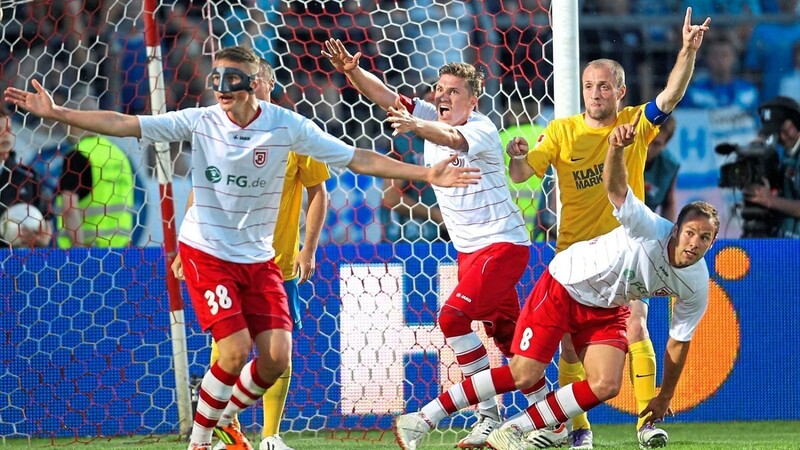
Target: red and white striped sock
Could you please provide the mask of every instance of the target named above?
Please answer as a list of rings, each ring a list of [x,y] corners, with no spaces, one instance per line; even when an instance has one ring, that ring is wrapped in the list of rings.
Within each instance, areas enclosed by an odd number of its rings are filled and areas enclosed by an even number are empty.
[[[530,388],[520,390],[525,396],[528,402],[529,406],[534,404],[539,401],[544,399],[548,392],[546,384],[546,380],[544,376]]]
[[[479,337],[474,331],[470,333],[460,336],[446,338],[446,342],[453,350],[460,368],[465,378],[486,370],[490,367],[490,363],[487,351]],[[493,397],[480,402],[478,406],[480,410],[488,410],[492,411],[496,410],[497,404],[495,398]]]
[[[548,393],[544,399],[532,405],[526,410],[509,419],[504,423],[503,427],[514,425],[518,426],[524,433],[534,430],[557,425],[565,422],[569,419],[589,410],[601,403],[597,397],[591,390],[587,381],[583,380],[579,382],[570,384],[553,392]]]
[[[232,390],[230,400],[225,408],[219,421],[221,425],[229,425],[234,417],[240,412],[253,404],[260,399],[272,384],[265,381],[261,378],[257,372],[256,367],[257,358],[254,358],[244,366],[237,381]]]
[[[215,362],[204,376],[200,385],[199,398],[190,439],[192,443],[210,443],[213,430],[217,424],[230,399],[234,384],[238,376],[226,372]]]
[[[516,386],[508,365],[480,372],[453,386],[434,400],[425,405],[421,410],[422,414],[434,425],[449,415],[466,407],[501,394],[515,390]]]

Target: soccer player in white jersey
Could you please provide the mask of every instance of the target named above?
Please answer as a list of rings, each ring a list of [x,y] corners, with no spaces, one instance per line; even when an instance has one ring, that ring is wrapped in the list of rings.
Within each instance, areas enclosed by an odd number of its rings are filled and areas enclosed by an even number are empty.
[[[457,154],[460,166],[481,168],[481,183],[463,188],[433,188],[447,231],[458,254],[458,283],[439,312],[438,322],[447,343],[453,350],[463,374],[469,376],[490,368],[487,350],[471,327],[473,320],[482,322],[487,333],[506,356],[510,357],[510,345],[519,311],[519,301],[516,285],[526,269],[529,258],[530,238],[520,210],[512,199],[506,180],[503,151],[498,130],[487,117],[475,111],[482,88],[483,74],[470,65],[462,63],[449,63],[439,68],[439,78],[434,87],[432,102],[400,95],[376,77],[358,66],[360,53],[351,56],[340,40],[327,40],[325,54],[338,70],[342,70],[356,89],[389,113],[388,120],[395,133],[413,133],[424,139],[424,163],[429,166]],[[471,432],[457,444],[461,448],[482,448],[488,435],[501,419],[495,398],[488,398],[479,405],[479,418]]]
[[[370,150],[357,149],[327,134],[311,121],[289,110],[257,99],[253,91],[258,83],[259,58],[250,48],[230,47],[216,53],[211,77],[217,104],[209,107],[186,109],[155,116],[133,116],[110,111],[79,111],[55,105],[50,95],[37,80],[32,81],[34,93],[8,87],[5,91],[5,99],[42,118],[54,120],[105,135],[137,137],[150,142],[191,141],[193,161],[192,178],[194,201],[180,227],[180,251],[186,283],[198,320],[203,330],[210,331],[219,348],[219,359],[204,376],[200,386],[200,398],[190,438],[189,450],[210,450],[213,431],[232,449],[252,449],[243,434],[229,426],[232,416],[257,401],[285,370],[290,360],[292,323],[280,270],[273,260],[275,253],[272,242],[289,151],[310,156],[325,163],[380,177],[412,179],[448,186],[465,186],[478,181],[477,169],[456,167],[454,157],[428,168],[405,164]],[[249,359],[255,343],[257,357]]]
[[[634,196],[628,182],[624,159],[625,147],[633,142],[640,112],[632,123],[617,126],[608,138],[609,147],[603,169],[603,181],[610,201],[621,226],[597,238],[576,243],[555,256],[527,299],[516,328],[512,349],[514,356],[509,365],[480,373],[454,386],[417,412],[400,416],[396,423],[396,438],[402,449],[414,450],[427,432],[444,417],[470,405],[499,394],[533,386],[540,382],[565,333],[570,334],[587,370],[587,379],[564,386],[551,393],[541,392],[539,400],[524,411],[506,421],[488,436],[487,445],[496,450],[526,450],[530,445],[524,433],[561,423],[618,395],[627,350],[626,325],[630,302],[650,295],[675,297],[665,357],[662,387],[641,414],[650,423],[663,419],[667,413],[688,353],[690,341],[708,305],[709,277],[704,255],[714,242],[719,229],[717,211],[707,202],[694,202],[684,207],[674,225],[651,211],[643,202]]]
[[[327,166],[306,155],[299,155],[289,151],[278,216],[276,220],[273,247],[275,251],[275,262],[282,272],[289,309],[296,331],[301,329],[302,306],[297,285],[307,282],[316,270],[315,255],[327,207],[327,193],[324,181],[330,178]],[[285,443],[279,433],[281,420],[289,389],[292,372],[291,360],[286,370],[263,395],[263,416],[262,439],[258,450],[294,450]],[[269,62],[261,58],[258,75],[261,82],[254,89],[256,97],[267,102],[272,102],[271,92],[275,85],[274,71]],[[300,218],[303,200],[303,188],[307,196],[304,244],[300,249]],[[177,255],[171,266],[174,275],[180,280],[185,279],[180,255]],[[212,365],[219,357],[218,345],[212,340],[210,361]],[[214,450],[226,450],[228,444],[222,439],[215,445]],[[231,420],[231,427],[239,428],[238,418]],[[193,205],[193,196],[190,192],[187,207]],[[230,430],[229,435],[237,435],[236,430]]]
[[[626,166],[630,175],[628,181],[635,196],[645,200],[644,170],[648,145],[658,135],[660,127],[682,98],[693,74],[696,58],[712,19],[706,18],[701,25],[692,25],[692,8],[687,8],[681,29],[682,45],[663,90],[653,99],[645,104],[621,107],[627,91],[624,68],[614,60],[600,59],[589,62],[582,73],[582,90],[585,112],[551,121],[535,143],[519,138],[514,139],[507,145],[509,177],[516,182],[522,182],[537,174],[540,178],[551,166],[557,174],[559,199],[559,221],[556,251],[561,252],[576,242],[589,240],[610,231],[620,224],[612,214],[612,204],[605,202],[606,192],[602,185],[602,173],[598,168],[605,160],[608,136],[617,125],[631,122],[639,111],[643,111],[636,140],[626,152]],[[628,324],[630,377],[636,402],[637,415],[656,394],[656,356],[647,326],[649,307],[647,299],[630,304],[631,315]],[[553,429],[538,430],[528,437],[534,442],[558,444],[566,439],[571,450],[592,450],[593,434],[587,415],[583,414]],[[584,369],[569,339],[566,335],[559,352],[558,371],[559,386],[586,379]],[[637,437],[641,446],[651,448],[660,447],[669,440],[667,432],[639,418],[636,422]]]

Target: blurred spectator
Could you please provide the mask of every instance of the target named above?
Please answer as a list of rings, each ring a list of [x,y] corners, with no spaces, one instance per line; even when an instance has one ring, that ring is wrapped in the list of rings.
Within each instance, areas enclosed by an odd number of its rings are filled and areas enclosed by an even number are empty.
[[[774,98],[778,93],[780,80],[782,76],[791,72],[793,68],[792,59],[793,47],[800,39],[800,20],[798,20],[797,10],[798,0],[778,0],[779,13],[786,19],[779,22],[766,22],[757,24],[754,28],[747,47],[744,62],[745,68],[753,73],[754,77],[760,81],[760,93],[762,98]]]
[[[476,25],[474,17],[478,11],[473,9],[473,2],[438,0],[416,0],[408,10],[408,16],[409,22],[404,24],[404,36],[412,41],[413,50],[408,54],[403,56],[408,58],[406,65],[417,69],[422,79],[414,80],[416,85],[426,79],[434,79],[438,77],[438,69],[446,63],[475,60],[475,49],[470,48],[470,38]]]
[[[488,4],[484,7],[493,16],[495,32],[490,35],[497,53],[495,59],[500,66],[497,75],[501,79],[503,92],[514,92],[518,89],[524,92],[532,91],[533,97],[542,98],[547,91],[548,78],[551,78],[549,91],[552,92],[552,69],[551,56],[546,58],[546,53],[551,53],[552,30],[550,26],[548,14],[549,1],[531,2],[523,2],[519,0],[502,0],[501,4],[493,6]],[[496,14],[491,12],[496,8]]]
[[[166,64],[165,75],[168,93],[167,102],[168,110],[180,110],[188,107],[207,106],[214,103],[213,93],[208,89],[206,80],[211,71],[211,60],[203,56],[203,45],[208,37],[207,28],[192,12],[194,9],[185,6],[181,3],[175,3],[171,10],[163,10],[164,16],[164,23],[162,45],[165,53],[164,60]]]
[[[0,217],[15,204],[26,204],[36,209],[38,214],[42,216],[41,225],[32,236],[30,240],[25,240],[25,245],[29,244],[39,247],[44,247],[49,245],[52,235],[52,227],[49,221],[44,216],[49,212],[48,203],[41,195],[41,179],[33,169],[19,162],[13,150],[16,142],[16,137],[12,129],[10,113],[3,104],[0,108]],[[0,242],[0,247],[8,246],[9,242]],[[23,222],[16,219],[17,224]]]
[[[681,8],[683,11],[688,7],[692,7],[693,11],[693,16],[702,17],[713,17],[723,15],[758,15],[762,14],[762,6],[759,0],[683,0]]]
[[[225,26],[218,34],[222,48],[238,45],[252,47],[260,57],[268,61],[273,68],[279,68],[278,56],[286,52],[284,43],[278,40],[278,29],[282,21],[281,12],[281,2],[277,0],[244,0],[240,2],[231,2],[223,14]],[[284,91],[277,83],[275,87],[274,95]]]
[[[724,36],[709,40],[705,43],[706,49],[701,63],[707,71],[691,82],[684,97],[679,106],[686,108],[701,108],[705,109],[735,106],[739,107],[755,116],[759,100],[759,94],[756,86],[736,75],[736,65],[739,58],[733,40]]]
[[[776,136],[779,143],[784,150],[784,156],[780,164],[780,171],[782,175],[782,183],[776,186],[770,185],[769,180],[764,179],[762,183],[747,186],[743,191],[746,201],[759,205],[777,214],[777,237],[800,239],[800,174],[800,158],[798,154],[800,147],[800,105],[793,99],[779,96],[763,103],[759,108],[760,115],[762,119],[762,131],[767,135]]]
[[[23,73],[25,78],[33,75],[47,86],[65,85],[69,86],[81,79],[89,79],[101,81],[105,78],[99,75],[98,56],[94,50],[102,45],[94,41],[101,20],[98,0],[72,0],[57,2],[47,1],[19,2],[14,12],[14,20],[4,19],[4,27],[8,22],[14,35],[9,35],[4,32],[4,41],[10,44],[12,59],[8,67],[4,67],[5,76],[16,76]]]
[[[781,78],[779,89],[779,95],[792,98],[800,102],[800,41],[793,46],[793,55],[792,59],[794,66],[794,70]]]
[[[675,193],[678,173],[680,165],[672,156],[664,151],[668,143],[674,135],[676,127],[676,121],[672,115],[660,127],[660,132],[651,142],[648,147],[644,173],[645,183],[645,203],[649,208],[663,217],[673,222],[677,219]]]
[[[109,95],[101,96],[101,107],[105,109],[119,108],[124,114],[145,114],[150,113],[149,109],[150,81],[147,71],[148,58],[141,18],[136,19],[143,7],[141,0],[133,0],[123,3],[114,2],[107,6],[108,22],[115,25],[106,28],[102,38],[109,46],[108,57],[103,60],[104,65],[110,69],[109,83],[111,91],[116,93],[116,97]]]
[[[68,127],[67,134],[74,147],[64,155],[63,169],[59,181],[56,208],[58,215],[58,229],[57,244],[60,248],[81,247],[127,247],[130,243],[134,225],[134,179],[130,162],[125,152],[105,137],[93,135],[76,127]],[[57,103],[75,109],[97,109],[97,103],[84,92],[77,90],[68,93],[63,91],[55,95]]]
[[[584,13],[592,13],[606,20],[605,25],[589,28],[581,28],[581,44],[580,48],[582,57],[585,61],[591,61],[602,58],[607,58],[615,60],[620,63],[622,67],[631,68],[636,68],[635,73],[643,73],[646,62],[644,47],[645,43],[642,28],[638,25],[623,20],[634,13],[631,0],[603,0],[595,2],[585,2],[584,7]],[[645,95],[643,77],[637,76],[631,76],[627,81],[627,92],[623,101],[627,104],[640,104]],[[669,68],[661,70],[651,70],[651,73],[669,73]]]

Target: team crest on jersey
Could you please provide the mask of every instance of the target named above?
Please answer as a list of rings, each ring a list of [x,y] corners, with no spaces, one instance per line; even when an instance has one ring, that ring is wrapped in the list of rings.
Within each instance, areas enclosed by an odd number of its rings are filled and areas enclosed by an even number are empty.
[[[650,294],[654,297],[668,297],[674,295],[673,291],[667,287],[663,287]]]
[[[455,160],[451,162],[451,165],[458,167],[464,167],[465,165],[465,159],[462,157],[460,156],[455,159]]]
[[[266,163],[268,159],[268,149],[255,149],[253,155],[253,161],[255,166],[259,168],[263,167]]]

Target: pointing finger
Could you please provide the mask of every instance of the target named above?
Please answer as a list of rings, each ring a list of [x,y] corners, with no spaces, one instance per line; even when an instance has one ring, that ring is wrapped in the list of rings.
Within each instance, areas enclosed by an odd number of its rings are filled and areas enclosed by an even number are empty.
[[[640,108],[635,116],[634,120],[631,124],[632,128],[634,129],[637,127],[642,115],[642,109]]]

